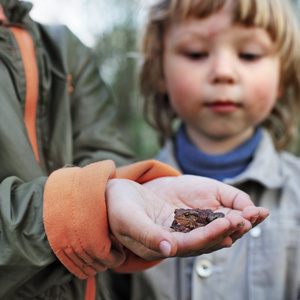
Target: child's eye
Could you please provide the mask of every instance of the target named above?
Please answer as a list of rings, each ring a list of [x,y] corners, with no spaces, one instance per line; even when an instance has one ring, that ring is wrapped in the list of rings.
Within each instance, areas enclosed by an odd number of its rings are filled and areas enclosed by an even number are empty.
[[[254,61],[259,59],[260,57],[260,55],[251,53],[242,53],[238,56],[242,59],[248,61]]]
[[[187,52],[185,55],[189,58],[193,60],[199,60],[207,57],[208,55],[208,53],[204,52]]]

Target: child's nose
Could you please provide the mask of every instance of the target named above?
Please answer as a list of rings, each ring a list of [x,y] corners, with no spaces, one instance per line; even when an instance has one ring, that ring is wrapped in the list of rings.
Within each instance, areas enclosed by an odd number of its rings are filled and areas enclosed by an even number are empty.
[[[219,53],[221,54],[216,54],[212,59],[212,65],[211,69],[210,82],[213,84],[234,84],[236,81],[236,72],[233,59],[230,54],[226,53]]]

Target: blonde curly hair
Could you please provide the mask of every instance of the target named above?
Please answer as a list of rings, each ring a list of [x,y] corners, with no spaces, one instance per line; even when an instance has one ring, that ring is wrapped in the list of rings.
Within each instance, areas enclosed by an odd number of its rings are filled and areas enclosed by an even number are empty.
[[[169,102],[168,95],[162,91],[161,84],[163,76],[162,61],[164,46],[164,36],[167,28],[176,22],[182,22],[188,18],[203,18],[221,9],[227,1],[232,1],[233,22],[250,26],[257,26],[264,29],[268,32],[275,43],[277,51],[281,61],[281,86],[282,94],[268,118],[263,122],[262,126],[268,129],[272,135],[276,148],[281,151],[297,139],[298,127],[298,119],[300,112],[300,34],[298,21],[290,0],[160,0],[149,9],[148,22],[145,29],[142,47],[143,61],[141,68],[140,87],[145,100],[144,107],[144,114],[147,121],[159,132],[162,144],[174,134],[174,121],[177,117]]]

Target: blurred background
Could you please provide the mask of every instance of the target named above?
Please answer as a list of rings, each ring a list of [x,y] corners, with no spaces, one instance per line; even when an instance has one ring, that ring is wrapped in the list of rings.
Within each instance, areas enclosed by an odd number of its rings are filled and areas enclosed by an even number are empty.
[[[56,0],[27,0],[34,4],[30,15],[36,20],[42,23],[51,24],[66,24],[86,45],[95,49],[99,56],[99,66],[101,67],[102,77],[108,85],[113,93],[118,106],[118,117],[120,128],[127,143],[137,154],[139,159],[144,159],[152,157],[156,154],[159,149],[158,139],[154,130],[143,121],[141,110],[142,102],[138,87],[138,68],[140,60],[138,53],[141,31],[147,9],[155,0],[70,0],[66,1]],[[300,6],[300,0],[292,0],[299,6]]]
[[[146,5],[150,5],[153,1],[133,0],[70,0],[66,1],[56,0],[47,1],[41,0],[27,0],[35,5],[31,11],[31,15],[34,20],[46,24],[66,24],[86,45],[95,49],[99,57],[99,65],[101,69],[102,76],[114,95],[118,106],[118,118],[121,131],[127,143],[137,154],[139,159],[144,159],[152,157],[156,154],[159,148],[158,141],[155,131],[143,121],[141,104],[141,98],[139,94],[137,78],[138,76],[138,67],[140,60],[138,53],[138,37],[142,22],[145,18]]]

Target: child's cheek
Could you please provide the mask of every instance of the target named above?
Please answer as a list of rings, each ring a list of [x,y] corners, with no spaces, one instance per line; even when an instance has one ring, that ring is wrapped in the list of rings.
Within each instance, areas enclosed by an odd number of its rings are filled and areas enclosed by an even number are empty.
[[[258,110],[262,110],[265,114],[269,114],[274,106],[275,105],[279,90],[279,82],[280,78],[279,65],[279,61],[275,56],[274,58],[270,57],[265,59],[262,63],[262,65],[259,65],[260,69],[257,69],[251,77],[247,77],[248,82],[247,87],[248,89],[249,101],[254,101],[254,106]]]
[[[252,91],[252,96],[249,98],[256,102],[256,106],[255,104],[256,110],[263,112],[265,112],[265,114],[269,114],[275,104],[277,95],[277,91],[276,87],[271,81],[267,80],[262,80],[260,85],[255,86]]]
[[[188,76],[183,76],[179,74],[173,74],[172,78],[169,82],[168,88],[169,96],[170,96],[172,101],[175,101],[179,103],[177,104],[183,104],[188,102],[195,98],[196,94],[195,88],[194,87],[195,85],[192,79]]]

